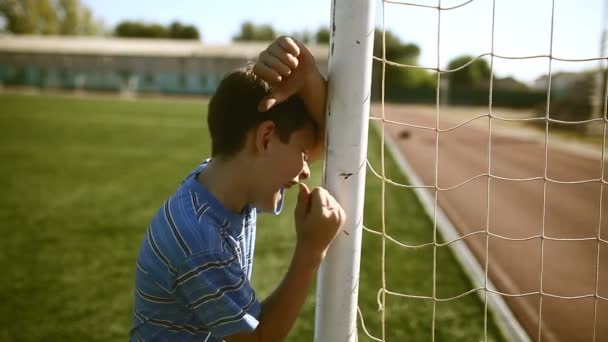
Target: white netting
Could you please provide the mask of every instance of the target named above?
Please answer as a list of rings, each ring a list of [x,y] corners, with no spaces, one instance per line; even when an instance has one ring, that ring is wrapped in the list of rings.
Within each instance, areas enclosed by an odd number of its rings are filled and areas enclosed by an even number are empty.
[[[484,341],[488,339],[488,293],[506,297],[539,296],[538,317],[538,329],[533,339],[542,340],[543,298],[547,297],[571,300],[586,298],[594,298],[593,338],[595,342],[599,323],[598,316],[598,301],[608,301],[608,298],[599,294],[600,246],[608,243],[601,235],[603,192],[603,185],[608,184],[604,178],[604,171],[608,102],[608,93],[602,94],[603,110],[603,117],[577,121],[567,121],[550,118],[550,112],[552,81],[552,64],[553,60],[573,62],[608,61],[608,56],[600,56],[595,58],[569,59],[553,55],[554,26],[555,18],[555,0],[551,4],[551,24],[549,53],[545,55],[513,56],[498,55],[494,51],[496,0],[492,0],[491,51],[479,55],[468,63],[455,69],[445,69],[440,66],[441,28],[441,20],[442,12],[453,10],[470,4],[475,0],[466,1],[456,6],[442,7],[440,0],[437,6],[426,5],[396,1],[384,0],[382,4],[383,17],[382,56],[373,57],[382,64],[381,106],[379,116],[369,118],[381,125],[380,134],[382,147],[380,161],[380,170],[374,169],[368,160],[368,169],[382,181],[382,197],[381,204],[382,224],[381,229],[363,228],[366,232],[380,236],[382,240],[382,272],[381,287],[378,291],[378,305],[381,312],[381,329],[380,336],[373,336],[367,329],[360,309],[359,314],[362,330],[370,338],[376,341],[385,341],[387,336],[386,315],[386,295],[432,301],[432,340],[435,340],[436,307],[438,302],[451,301],[481,290],[484,301]],[[494,72],[494,63],[496,59],[518,60],[531,59],[546,59],[548,63],[548,77],[546,109],[544,116],[518,119],[514,118],[502,117],[493,113]],[[601,156],[601,178],[568,181],[553,179],[548,176],[549,132],[550,123],[569,125],[578,125],[589,124],[600,121],[603,125],[603,146]],[[385,16],[387,3],[425,8],[437,12],[437,60],[435,67],[427,67],[397,63],[386,59],[386,29]],[[537,177],[517,178],[500,176],[492,173],[492,143],[493,129],[492,124],[494,120],[509,122],[541,121],[545,123],[544,142],[544,175]],[[542,229],[540,234],[518,238],[509,237],[490,231],[490,188],[493,180],[517,182],[543,181],[542,210]],[[390,120],[385,117],[385,78],[387,65],[404,68],[423,69],[435,72],[437,77],[435,113],[436,119],[436,128]],[[547,185],[552,183],[559,184],[574,184],[597,183],[599,187],[599,215],[596,237],[562,238],[545,234],[547,198]],[[418,185],[404,184],[391,180],[386,176],[385,161],[385,124],[396,125],[435,132],[435,185]],[[596,241],[595,280],[595,292],[577,295],[565,296],[544,291],[543,281],[545,240],[554,241]],[[488,141],[487,172],[475,176],[454,186],[439,188],[439,142],[441,134],[455,130],[469,123],[484,118],[488,119]],[[540,278],[539,291],[520,293],[507,293],[488,287],[489,237],[510,241],[540,240]],[[455,72],[467,67],[476,60],[485,57],[489,58],[490,71],[488,112],[479,114],[457,125],[444,129],[439,128],[441,109],[440,100],[442,75]],[[387,233],[385,213],[386,187],[387,183],[393,186],[405,188],[422,188],[434,193],[433,242],[418,244],[409,244],[400,241]],[[485,236],[485,281],[482,285],[454,296],[443,298],[437,296],[437,248],[447,246],[474,235]],[[485,178],[487,182],[486,205],[486,226],[452,240],[441,243],[438,239],[437,229],[438,193],[461,187],[468,183]],[[400,247],[409,249],[424,248],[433,248],[433,287],[431,296],[412,295],[387,288],[386,273],[386,251],[387,241]]]

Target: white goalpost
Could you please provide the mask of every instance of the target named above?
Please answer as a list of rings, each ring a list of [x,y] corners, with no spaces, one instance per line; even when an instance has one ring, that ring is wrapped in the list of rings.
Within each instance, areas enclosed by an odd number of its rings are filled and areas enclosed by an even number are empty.
[[[372,54],[373,50],[375,5],[373,0],[332,0],[332,15],[328,80],[327,131],[331,133],[326,136],[326,160],[324,176],[324,185],[343,206],[348,216],[343,230],[335,240],[320,268],[318,277],[314,340],[318,342],[335,341],[357,341],[356,318],[363,216],[363,210],[367,152],[367,142],[371,93]]]

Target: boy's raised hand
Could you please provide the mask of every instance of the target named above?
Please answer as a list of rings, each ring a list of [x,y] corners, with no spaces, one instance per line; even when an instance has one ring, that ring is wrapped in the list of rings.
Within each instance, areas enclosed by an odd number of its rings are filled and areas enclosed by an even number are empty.
[[[324,188],[318,187],[310,191],[305,184],[300,183],[297,205],[294,214],[296,225],[297,239],[297,243],[308,256],[323,258],[328,247],[335,238],[346,219],[346,215],[343,209],[333,196]]]
[[[317,72],[314,58],[310,52],[303,44],[292,38],[283,36],[276,39],[268,48],[261,52],[253,68],[254,73],[271,85],[271,93],[262,99],[258,107],[258,111],[266,111],[276,104],[284,101],[291,96],[300,92],[309,82],[309,77]]]

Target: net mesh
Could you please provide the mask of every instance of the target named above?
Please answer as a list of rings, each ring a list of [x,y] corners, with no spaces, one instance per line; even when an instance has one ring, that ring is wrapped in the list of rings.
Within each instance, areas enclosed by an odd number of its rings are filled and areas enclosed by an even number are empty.
[[[553,54],[555,11],[555,0],[551,1],[551,23],[549,53],[541,55],[515,56],[496,55],[494,46],[496,13],[496,0],[492,0],[491,45],[490,51],[479,55],[466,64],[454,69],[442,68],[440,64],[441,30],[442,13],[466,6],[475,0],[470,0],[454,6],[442,6],[441,1],[435,6],[398,1],[384,0],[382,4],[382,56],[373,56],[376,61],[381,63],[382,78],[380,111],[369,119],[379,125],[381,143],[380,170],[376,170],[368,160],[368,168],[374,176],[382,181],[381,192],[381,228],[363,227],[365,232],[374,235],[380,236],[382,240],[381,254],[381,287],[377,293],[377,301],[380,312],[381,330],[374,335],[367,330],[361,310],[358,311],[361,329],[366,336],[375,341],[385,341],[387,337],[386,313],[386,304],[387,296],[392,296],[432,301],[432,341],[436,339],[437,303],[454,300],[476,292],[481,295],[484,307],[484,340],[488,341],[488,294],[494,294],[505,297],[539,296],[537,330],[534,335],[528,330],[530,337],[540,341],[543,337],[543,299],[548,297],[569,300],[592,298],[594,302],[593,325],[593,341],[597,339],[598,317],[598,301],[608,301],[606,297],[599,294],[600,262],[600,250],[602,245],[607,245],[608,241],[601,236],[602,212],[604,197],[604,169],[608,104],[608,93],[601,94],[602,108],[602,116],[586,120],[574,121],[561,120],[550,117],[553,68],[553,61],[580,62],[601,61],[608,62],[608,56],[577,59],[562,58]],[[546,109],[544,115],[536,117],[522,118],[501,117],[493,112],[494,78],[495,61],[500,59],[509,60],[544,59],[548,61],[547,70]],[[432,67],[397,63],[386,58],[386,4],[393,4],[424,8],[430,11],[436,11],[438,27],[436,41],[437,54],[436,65]],[[581,125],[595,123],[601,123],[603,127],[603,142],[601,154],[601,174],[599,178],[576,180],[561,180],[550,177],[548,172],[549,146],[549,129],[551,123],[567,125]],[[518,178],[501,176],[492,171],[492,159],[493,125],[496,121],[511,122],[525,122],[536,121],[544,123],[544,171],[542,176]],[[511,182],[523,182],[542,181],[542,225],[540,234],[516,238],[507,236],[491,231],[490,222],[491,183],[497,180]],[[599,214],[596,235],[592,237],[568,238],[552,236],[545,231],[547,211],[547,184],[578,184],[595,183],[599,188]],[[430,70],[436,74],[435,127],[431,127],[388,119],[386,115],[385,98],[385,79],[388,65],[401,68]],[[385,162],[386,125],[394,125],[435,132],[435,154],[434,185],[416,185],[400,183],[389,178],[386,173]],[[546,291],[544,281],[545,241],[595,241],[595,291],[578,295],[566,296]],[[447,187],[439,187],[439,144],[442,134],[457,130],[470,122],[487,119],[488,141],[487,172],[476,175],[458,184]],[[489,286],[489,256],[490,237],[508,241],[520,241],[540,240],[540,278],[539,290],[522,293],[508,293]],[[488,111],[448,128],[440,129],[441,107],[441,78],[447,74],[453,73],[468,67],[477,60],[485,57],[489,58],[490,75],[489,84]],[[386,222],[386,184],[397,187],[416,189],[425,189],[433,194],[434,203],[433,218],[433,242],[414,244],[401,241],[388,233]],[[485,274],[485,282],[465,292],[449,297],[440,297],[437,293],[437,249],[477,235],[485,238],[485,259],[482,266]],[[437,218],[439,193],[456,189],[480,179],[485,179],[487,188],[485,198],[486,204],[485,227],[468,233],[449,241],[441,242],[438,235]],[[386,271],[386,248],[388,243],[407,249],[433,248],[432,294],[428,296],[416,295],[400,292],[387,286]]]

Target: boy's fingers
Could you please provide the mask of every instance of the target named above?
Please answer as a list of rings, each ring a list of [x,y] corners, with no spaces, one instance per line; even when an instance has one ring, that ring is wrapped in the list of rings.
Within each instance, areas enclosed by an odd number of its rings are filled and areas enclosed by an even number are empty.
[[[343,208],[340,207],[339,212],[339,222],[340,226],[344,225],[345,221],[346,223],[347,216]]]
[[[296,207],[296,214],[300,216],[301,217],[305,215],[310,209],[309,202],[310,200],[309,195],[310,197],[310,192],[307,186],[303,183],[299,183],[299,190]]]
[[[318,188],[313,189],[310,194],[310,202],[311,210],[315,210],[315,211],[320,213],[324,204],[324,202],[322,188],[316,187]]]
[[[281,75],[271,68],[267,66],[263,63],[262,62],[258,62],[254,64],[253,70],[256,75],[261,78],[265,81],[271,84],[275,84],[276,83],[281,82],[282,78]]]
[[[327,192],[325,192],[321,198],[321,203],[324,207],[329,208],[334,208],[335,206],[335,202],[332,196]]]
[[[293,54],[285,50],[281,47],[277,45],[272,45],[267,49],[268,53],[279,59],[280,61],[292,70],[298,68],[299,61]]]
[[[296,41],[289,37],[283,36],[285,37],[280,37],[277,41],[282,48],[286,51],[294,56],[299,56],[300,52],[300,48]]]
[[[304,183],[298,183],[299,189],[299,196],[304,196],[306,199],[310,195],[310,191],[306,184]]]
[[[295,92],[291,90],[292,87],[287,83],[286,85],[279,87],[273,87],[269,95],[265,96],[260,102],[258,109],[259,111],[263,112],[267,111],[273,107],[273,106],[286,100]]]
[[[284,77],[290,76],[292,69],[287,65],[278,57],[269,51],[264,51],[260,56],[260,60],[263,64],[276,72]]]
[[[277,102],[277,99],[270,95],[265,97],[260,101],[260,102],[258,106],[258,111],[261,112],[265,112],[272,108]]]

